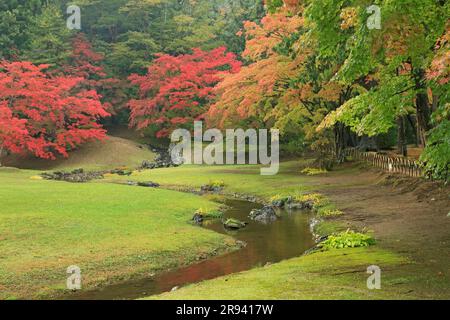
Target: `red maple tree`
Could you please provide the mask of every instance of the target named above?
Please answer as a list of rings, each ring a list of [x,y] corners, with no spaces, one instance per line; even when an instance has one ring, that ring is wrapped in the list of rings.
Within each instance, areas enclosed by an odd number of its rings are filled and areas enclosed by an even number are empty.
[[[129,99],[125,91],[129,87],[129,83],[125,80],[109,77],[102,66],[104,59],[104,55],[95,51],[89,40],[84,33],[79,33],[72,39],[72,52],[67,64],[62,67],[63,74],[75,77],[80,77],[84,79],[79,85],[83,89],[96,90],[100,95],[101,100],[106,110],[113,115],[117,115],[122,110],[124,110]]]
[[[166,55],[160,55],[148,69],[146,76],[133,75],[129,78],[132,84],[139,86],[140,99],[131,100],[128,105],[131,111],[130,120],[130,126],[138,129],[143,129],[153,125],[158,130],[156,134],[158,138],[167,137],[172,130],[180,126],[191,128],[195,120],[201,119],[206,110],[208,105],[215,97],[214,87],[222,80],[224,75],[239,72],[241,64],[236,58],[235,54],[226,52],[226,48],[221,47],[208,52],[198,49],[194,49],[192,54],[176,56]]]
[[[24,140],[24,138],[28,133],[25,126],[27,120],[22,120],[14,116],[9,108],[0,105],[0,167],[1,165],[1,159],[4,153],[4,151],[9,150],[12,152],[19,153],[22,149],[22,143]]]
[[[57,155],[68,156],[68,151],[83,143],[95,139],[105,139],[106,131],[96,122],[101,118],[109,115],[104,109],[95,90],[81,90],[77,87],[83,79],[63,76],[51,77],[44,73],[47,65],[36,66],[30,62],[14,62],[0,61],[0,148],[12,153],[29,152],[40,158],[55,159]]]
[[[83,33],[79,33],[72,39],[72,53],[70,57],[70,63],[63,67],[63,71],[68,74],[86,79],[92,85],[96,85],[96,81],[107,76],[103,68],[100,64],[104,59],[103,55],[94,51],[90,42]]]

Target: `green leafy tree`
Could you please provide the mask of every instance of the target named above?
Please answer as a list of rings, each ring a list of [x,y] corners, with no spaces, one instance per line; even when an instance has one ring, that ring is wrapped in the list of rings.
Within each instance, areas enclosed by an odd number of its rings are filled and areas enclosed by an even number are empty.
[[[131,73],[138,73],[142,74],[152,61],[154,54],[160,52],[160,48],[156,42],[146,34],[139,32],[129,32],[123,35],[118,39],[122,40],[112,45],[112,52],[108,57],[108,61],[114,73],[121,76],[125,76]]]
[[[37,64],[49,64],[55,66],[62,66],[71,53],[71,37],[74,33],[67,28],[65,16],[58,5],[49,4],[42,9],[42,13],[34,18],[32,22],[34,27],[30,33],[30,44],[28,50],[25,51],[22,57]]]
[[[31,32],[33,29],[33,18],[41,12],[42,0],[2,0],[0,3],[0,59],[17,59],[22,50],[26,49],[29,45],[31,40]]]
[[[336,30],[338,13],[335,13],[334,28],[328,30],[329,37],[324,42],[331,41],[327,52],[331,52],[335,43],[330,39],[337,39],[337,35],[345,36],[344,61],[336,73],[336,79],[347,84],[359,83],[364,90],[361,94],[345,103],[339,110],[329,115],[325,122],[326,127],[341,120],[359,134],[375,135],[388,132],[391,128],[397,125],[402,118],[411,115],[415,117],[419,140],[422,144],[426,142],[426,132],[431,129],[431,121],[432,105],[427,92],[426,70],[433,55],[433,48],[436,40],[443,32],[449,7],[433,0],[418,1],[391,1],[380,3],[383,24],[381,30],[370,30],[367,26],[368,15],[363,1],[334,1],[340,3],[341,17],[343,12],[352,10],[355,14],[353,21],[342,21],[345,30],[340,31]]]

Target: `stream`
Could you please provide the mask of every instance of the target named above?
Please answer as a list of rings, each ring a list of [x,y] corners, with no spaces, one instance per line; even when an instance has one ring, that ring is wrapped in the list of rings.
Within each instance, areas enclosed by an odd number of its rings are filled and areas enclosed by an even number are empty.
[[[182,268],[158,274],[154,278],[136,280],[109,286],[86,292],[81,291],[65,298],[72,300],[125,300],[141,298],[170,291],[175,287],[179,287],[247,270],[299,256],[315,245],[309,226],[309,212],[280,210],[281,219],[269,224],[265,224],[250,220],[248,216],[251,210],[261,208],[261,205],[245,201],[235,200],[228,200],[225,204],[231,208],[225,212],[225,218],[233,218],[250,223],[246,228],[236,231],[225,230],[220,220],[208,221],[202,227],[224,234],[228,234],[248,245],[240,250],[216,257]]]

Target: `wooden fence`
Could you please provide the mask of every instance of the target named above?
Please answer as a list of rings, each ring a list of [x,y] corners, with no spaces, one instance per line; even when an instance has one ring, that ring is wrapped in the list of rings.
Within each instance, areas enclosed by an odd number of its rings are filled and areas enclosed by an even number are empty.
[[[354,159],[364,161],[369,163],[376,167],[391,173],[397,173],[412,177],[423,177],[424,173],[423,168],[419,162],[409,159],[401,157],[390,156],[374,152],[362,152],[355,148],[346,149],[346,156],[350,156]]]

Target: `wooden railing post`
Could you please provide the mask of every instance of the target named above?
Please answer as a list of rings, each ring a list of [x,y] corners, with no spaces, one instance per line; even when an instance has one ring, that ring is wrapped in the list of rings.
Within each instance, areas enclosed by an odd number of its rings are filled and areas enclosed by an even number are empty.
[[[379,168],[385,171],[392,173],[397,173],[408,176],[413,177],[423,177],[424,173],[421,165],[417,161],[413,161],[409,159],[402,157],[392,157],[387,155],[383,155],[378,153],[368,152],[362,152],[355,148],[350,148],[345,151],[346,156],[351,156],[354,160],[363,161],[368,163],[375,167]]]

